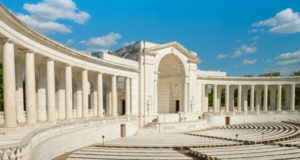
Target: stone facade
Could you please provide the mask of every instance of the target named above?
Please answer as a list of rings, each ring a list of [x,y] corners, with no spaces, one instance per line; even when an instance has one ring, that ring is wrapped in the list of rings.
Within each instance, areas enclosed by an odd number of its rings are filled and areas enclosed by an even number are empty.
[[[34,127],[43,121],[52,124],[62,121],[101,119],[111,117],[118,119],[119,116],[136,117],[138,123],[131,123],[131,136],[138,126],[142,127],[150,124],[157,128],[156,123],[163,123],[167,127],[176,128],[172,123],[181,123],[182,127],[177,127],[179,131],[192,129],[188,126],[198,126],[194,129],[200,129],[210,126],[209,123],[220,125],[224,122],[217,120],[227,115],[251,113],[250,119],[261,113],[275,111],[279,114],[288,111],[294,115],[300,114],[295,109],[295,88],[300,86],[300,77],[227,77],[225,72],[198,70],[197,65],[201,62],[196,53],[188,50],[178,43],[174,42],[163,44],[141,41],[110,53],[103,53],[100,58],[91,56],[91,54],[77,51],[59,43],[34,30],[19,20],[0,4],[0,61],[3,65],[4,103],[4,113],[0,114],[1,129],[14,129],[24,124]],[[208,96],[213,90],[213,109],[209,109]],[[35,155],[42,149],[38,149],[31,152],[33,157],[45,156],[52,159],[54,155]],[[55,147],[56,139],[52,141],[39,144],[42,148],[48,145]],[[281,105],[282,88],[285,92],[285,106]],[[222,91],[225,93],[225,105],[223,110],[221,100]],[[204,119],[210,113],[216,114],[215,118]],[[14,152],[21,152],[22,148],[16,148]],[[84,145],[89,145],[95,141],[90,140]],[[76,148],[62,149],[66,152]],[[234,94],[237,90],[237,103]],[[202,120],[199,124],[193,121]],[[72,133],[69,137],[76,138]],[[79,148],[83,145],[74,145]],[[110,133],[109,129],[104,133]],[[267,103],[270,97],[270,104]],[[87,134],[83,133],[77,136]]]

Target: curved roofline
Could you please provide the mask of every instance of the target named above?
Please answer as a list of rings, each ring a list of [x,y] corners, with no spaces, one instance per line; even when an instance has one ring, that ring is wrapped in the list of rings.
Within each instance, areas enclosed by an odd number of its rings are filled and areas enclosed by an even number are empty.
[[[62,53],[72,55],[70,56],[75,56],[79,58],[84,57],[89,59],[89,61],[94,62],[105,65],[112,66],[117,66],[122,68],[126,70],[130,70],[135,72],[139,72],[138,69],[134,69],[130,67],[125,66],[118,64],[113,63],[85,54],[90,52],[77,51],[79,50],[74,49],[62,44],[62,43],[56,41],[36,30],[20,20],[12,13],[0,2],[0,10],[1,16],[6,23],[6,25],[8,25],[15,30],[21,34],[45,46]]]

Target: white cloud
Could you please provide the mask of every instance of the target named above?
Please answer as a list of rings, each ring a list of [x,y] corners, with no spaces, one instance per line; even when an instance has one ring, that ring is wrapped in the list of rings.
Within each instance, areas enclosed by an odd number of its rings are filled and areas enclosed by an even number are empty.
[[[59,32],[60,33],[71,33],[71,30],[63,24],[58,23],[53,21],[41,22],[35,19],[31,16],[26,15],[22,14],[17,14],[18,18],[22,21],[26,23],[32,27],[42,32],[51,33]]]
[[[247,32],[251,33],[265,33],[265,30],[263,29],[252,29]]]
[[[106,53],[110,51],[109,49],[105,49],[93,48],[89,48],[84,51],[92,53],[95,52],[102,52]]]
[[[86,43],[86,46],[89,48],[100,48],[98,47],[105,48],[109,48],[111,46],[116,45],[118,40],[121,39],[122,36],[120,34],[111,32],[111,33],[107,34],[109,35],[98,37],[93,37],[89,39]]]
[[[245,65],[255,64],[257,61],[256,59],[251,60],[245,59],[243,61],[244,66]]]
[[[278,13],[273,17],[266,20],[260,21],[256,23],[253,23],[253,26],[266,26],[270,28],[269,31],[269,32],[273,33],[282,34],[290,34],[300,32],[300,22],[299,13],[297,12],[292,12],[294,11],[290,8],[286,8],[288,9],[283,10]]]
[[[83,40],[78,43],[80,44],[85,44],[86,42],[87,41]]]
[[[266,60],[267,63],[271,63],[273,61],[269,59]]]
[[[128,46],[135,43],[135,41],[130,41],[132,42],[125,42],[121,45],[124,47]]]
[[[216,58],[219,59],[223,59],[229,56],[228,54],[219,54],[219,56],[218,54]]]
[[[259,37],[257,36],[255,36],[250,39],[254,41],[259,39]]]
[[[66,43],[66,45],[70,45],[74,43],[74,40],[72,39],[68,39]]]
[[[257,51],[257,48],[253,46],[245,45],[243,45],[241,46],[235,50],[233,57],[234,58],[235,58],[245,55],[249,54],[254,53]]]
[[[259,31],[257,29],[253,29],[248,31],[250,33],[257,33]]]
[[[71,29],[63,24],[56,22],[58,20],[70,20],[76,22],[74,23],[83,24],[91,17],[88,13],[82,11],[78,11],[78,10],[75,3],[71,0],[43,0],[43,1],[36,4],[32,4],[26,3],[23,5],[23,9],[24,9],[30,13],[30,15],[26,15],[18,13],[17,15],[22,21],[42,32],[50,33],[54,33],[53,34],[57,32],[62,33],[70,33]]]
[[[300,50],[297,50],[299,51],[284,53],[282,54],[277,57],[274,58],[275,62],[275,68],[276,70],[281,72],[284,73],[294,72],[300,70]]]

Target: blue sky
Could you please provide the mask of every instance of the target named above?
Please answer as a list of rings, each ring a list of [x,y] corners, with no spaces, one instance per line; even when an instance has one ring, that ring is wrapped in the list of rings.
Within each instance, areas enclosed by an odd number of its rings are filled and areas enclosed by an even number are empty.
[[[267,72],[279,71],[284,75],[288,75],[294,71],[300,70],[300,1],[294,0],[245,0],[241,1],[233,0],[220,1],[176,0],[151,0],[146,1],[136,0],[112,0],[106,1],[100,0],[3,0],[2,3],[22,20],[52,38],[75,49],[87,51],[104,50],[114,50],[136,41],[144,40],[159,43],[166,43],[172,41],[177,41],[190,50],[197,52],[198,56],[203,62],[197,66],[202,70],[213,70],[226,71],[229,76],[240,76],[248,74],[256,75]]]

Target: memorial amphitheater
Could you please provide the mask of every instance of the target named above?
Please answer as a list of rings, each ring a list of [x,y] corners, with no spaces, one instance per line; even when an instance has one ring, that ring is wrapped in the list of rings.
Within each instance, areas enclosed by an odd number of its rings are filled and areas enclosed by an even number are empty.
[[[52,159],[59,160],[126,159],[181,159],[300,159],[300,106],[295,101],[299,95],[295,93],[300,88],[300,77],[295,76],[285,77],[228,77],[225,72],[199,70],[197,65],[201,62],[201,56],[185,48],[177,42],[173,42],[162,44],[140,41],[118,50],[106,53],[89,53],[75,50],[53,40],[33,29],[19,20],[0,3],[0,61],[3,66],[3,82],[4,110],[0,112],[0,160],[45,160]]]

